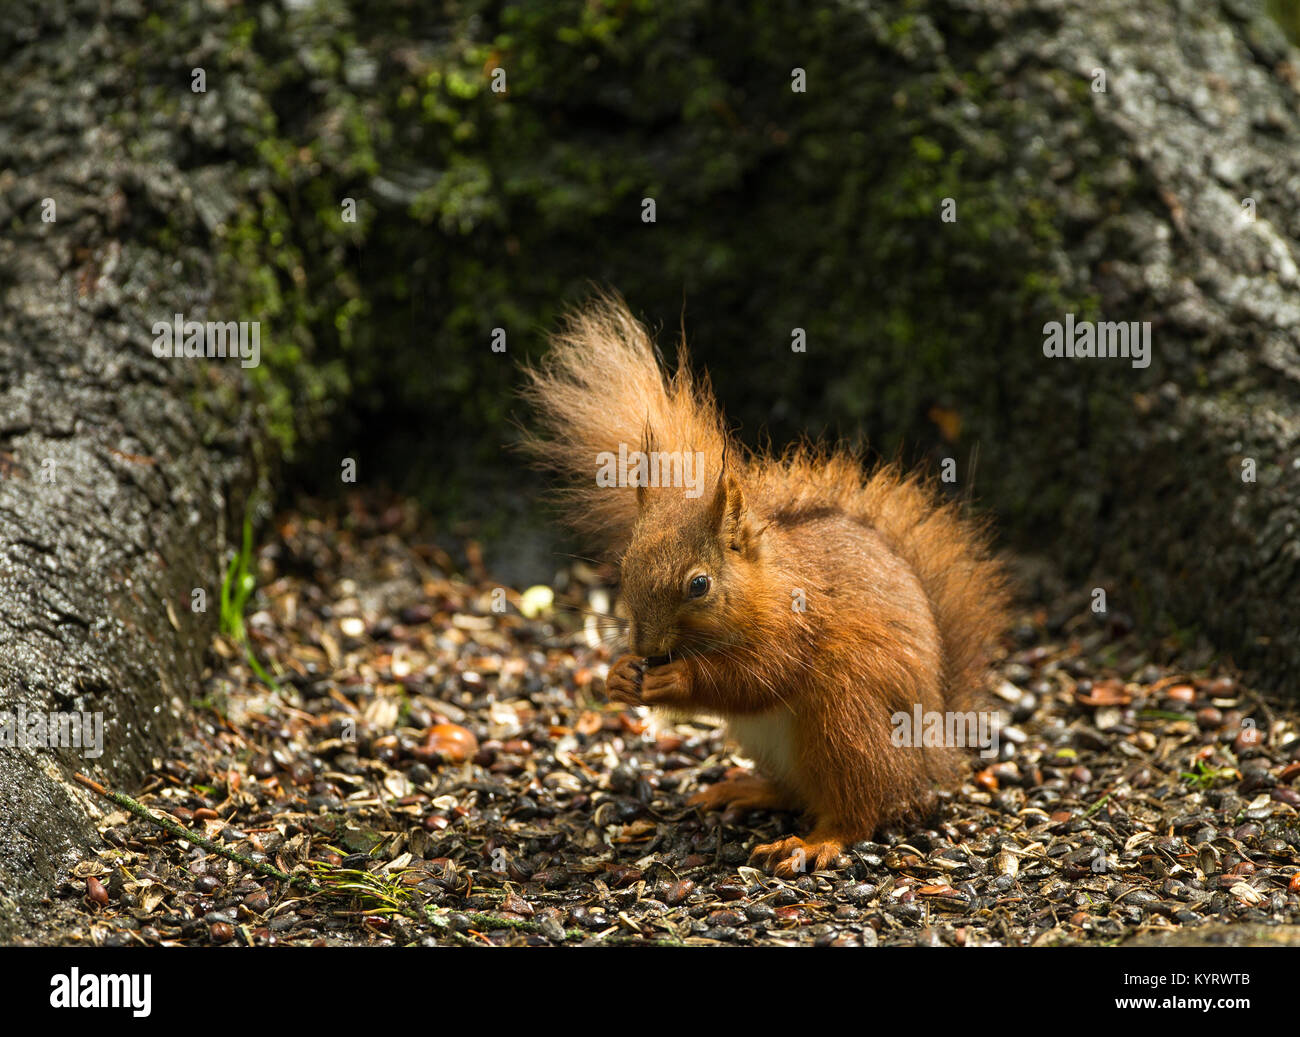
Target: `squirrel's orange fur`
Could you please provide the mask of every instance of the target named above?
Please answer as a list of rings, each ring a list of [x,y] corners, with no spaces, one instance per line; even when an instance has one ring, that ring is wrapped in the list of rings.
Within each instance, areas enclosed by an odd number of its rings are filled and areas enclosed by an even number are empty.
[[[955,781],[962,753],[954,748],[895,746],[890,718],[898,712],[968,710],[985,681],[988,647],[1004,624],[1008,585],[981,529],[917,477],[885,464],[868,473],[848,450],[799,446],[779,458],[757,456],[729,438],[707,380],[691,375],[683,348],[677,372],[667,377],[648,334],[617,296],[604,296],[569,318],[540,365],[528,371],[525,393],[540,415],[540,431],[525,440],[534,455],[567,478],[568,517],[619,561],[631,651],[611,666],[607,690],[619,701],[720,716],[764,777],[732,779],[700,792],[691,802],[710,807],[804,809],[812,818],[813,832],[756,848],[754,857],[781,873],[827,865],[847,844],[870,837],[879,825],[923,807],[935,786]],[[598,453],[628,449],[702,453],[704,492],[692,500],[681,487],[641,488],[597,485]]]

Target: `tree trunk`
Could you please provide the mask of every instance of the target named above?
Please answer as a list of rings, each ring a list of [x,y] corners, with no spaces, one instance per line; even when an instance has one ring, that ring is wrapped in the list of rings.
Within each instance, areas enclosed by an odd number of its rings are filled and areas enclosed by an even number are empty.
[[[1005,144],[1009,166],[1044,178],[1023,191],[1025,226],[1004,248],[1032,247],[1033,199],[1045,197],[1063,238],[1043,277],[1060,280],[1060,299],[1089,300],[1093,320],[1151,322],[1151,366],[1143,368],[1122,359],[1050,359],[1031,348],[1045,337],[1040,324],[1063,322],[1071,304],[1027,306],[1013,342],[991,342],[984,377],[1010,381],[1004,407],[976,420],[985,433],[980,475],[984,493],[1001,511],[1056,524],[1055,553],[1073,573],[1109,576],[1107,605],[1145,619],[1163,617],[1206,634],[1220,653],[1254,669],[1265,683],[1295,692],[1300,662],[1300,152],[1300,56],[1255,2],[1129,4],[1119,0],[1072,4],[1032,0],[962,4],[997,41],[978,58],[958,51],[957,60],[990,73],[1006,121],[986,123],[973,131],[972,142]]]
[[[226,432],[210,386],[224,379],[204,366],[222,361],[166,361],[153,357],[151,326],[177,312],[199,317],[214,277],[202,233],[177,246],[159,247],[159,226],[200,227],[184,176],[167,153],[168,142],[136,151],[115,119],[137,101],[118,90],[120,70],[107,33],[94,25],[101,5],[88,3],[75,15],[56,5],[35,5],[0,29],[0,211],[0,458],[0,711],[11,718],[72,711],[102,716],[102,756],[76,748],[46,748],[49,739],[24,723],[0,750],[0,943],[28,937],[39,901],[97,841],[92,819],[103,812],[70,777],[77,770],[115,783],[139,779],[199,686],[201,661],[216,622],[221,544],[225,542],[224,490],[249,480],[243,431]],[[207,611],[194,611],[196,587],[205,592]]]

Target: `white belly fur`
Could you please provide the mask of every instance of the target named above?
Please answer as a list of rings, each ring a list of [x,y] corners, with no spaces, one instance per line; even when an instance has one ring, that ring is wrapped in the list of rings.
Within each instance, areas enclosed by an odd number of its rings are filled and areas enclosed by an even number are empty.
[[[760,714],[727,718],[728,735],[738,743],[742,755],[754,761],[765,776],[781,784],[790,785],[794,771],[794,717],[789,710],[783,708]]]

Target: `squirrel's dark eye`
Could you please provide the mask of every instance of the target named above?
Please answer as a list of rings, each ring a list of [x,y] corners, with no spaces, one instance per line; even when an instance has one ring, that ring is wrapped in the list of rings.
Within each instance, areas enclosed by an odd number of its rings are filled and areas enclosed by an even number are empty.
[[[709,576],[700,574],[694,577],[690,582],[688,586],[688,593],[690,597],[694,598],[703,596],[708,590],[710,585]]]

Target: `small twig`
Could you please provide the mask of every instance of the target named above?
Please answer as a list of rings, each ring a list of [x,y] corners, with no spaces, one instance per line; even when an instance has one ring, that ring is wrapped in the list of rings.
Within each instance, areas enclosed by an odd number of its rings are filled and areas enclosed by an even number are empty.
[[[80,773],[73,773],[76,781],[138,817],[175,836],[199,846],[204,849],[271,877],[314,893],[325,892],[324,888],[305,876],[294,876],[210,840],[204,836],[196,834],[170,818],[156,815],[138,801],[127,795],[111,790]]]
[[[212,841],[187,829],[173,819],[155,814],[137,800],[125,794],[111,790],[80,773],[75,773],[73,777],[79,783],[143,820],[175,836],[265,875],[301,888],[310,893],[357,896],[355,884],[346,889],[323,886],[307,877],[292,875]],[[507,929],[544,935],[541,925],[532,921],[506,918],[488,913],[470,912],[464,913],[472,925],[487,929]],[[411,919],[448,927],[446,915],[458,913],[452,908],[429,908],[427,915],[408,905],[397,905],[393,908]],[[586,937],[582,930],[565,930],[566,937],[572,939]],[[649,943],[664,943],[669,941],[633,938],[628,942]],[[463,935],[451,930],[454,937]],[[619,938],[606,942],[623,942]]]
[[[1111,793],[1108,792],[1090,808],[1086,812],[1084,815],[1085,818],[1089,818],[1104,806],[1111,797]]]

